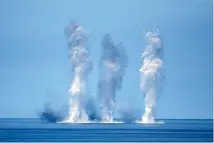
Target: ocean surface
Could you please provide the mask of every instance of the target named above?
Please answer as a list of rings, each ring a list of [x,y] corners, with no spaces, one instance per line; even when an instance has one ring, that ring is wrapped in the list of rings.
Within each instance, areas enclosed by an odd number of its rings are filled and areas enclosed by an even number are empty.
[[[213,142],[213,120],[200,120],[196,119],[192,120],[168,120],[164,119],[162,120],[158,120],[158,122],[164,122],[162,123],[149,124],[125,123],[92,123],[82,124],[60,123],[49,123],[42,121],[39,119],[0,119],[0,141],[3,142],[17,141],[22,142],[52,142],[63,141],[67,142],[76,141],[104,142],[117,141],[119,142],[132,141],[138,142],[139,141],[147,142],[152,141],[158,142],[162,141],[181,142],[185,141],[188,142],[194,141],[195,142],[203,141],[204,142]]]

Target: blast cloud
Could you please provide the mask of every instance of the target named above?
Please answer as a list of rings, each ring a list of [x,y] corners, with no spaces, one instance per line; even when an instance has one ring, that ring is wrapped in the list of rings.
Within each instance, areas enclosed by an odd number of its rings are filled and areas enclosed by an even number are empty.
[[[122,83],[123,77],[125,73],[125,69],[127,66],[127,57],[125,49],[122,45],[121,43],[117,45],[115,45],[110,35],[106,34],[103,38],[102,42],[101,43],[101,52],[99,68],[100,70],[98,85],[98,94],[100,103],[102,120],[105,121],[112,122],[113,120],[113,113],[115,110],[117,105],[116,104],[116,92],[122,88]]]
[[[144,104],[145,102],[145,112],[142,117],[142,122],[148,123],[149,122],[154,122],[154,110],[156,103],[156,96],[161,93],[160,92],[163,80],[163,70],[162,72],[164,62],[163,59],[163,44],[157,28],[155,32],[150,32],[146,33],[145,37],[147,42],[147,46],[142,54],[143,63],[140,69],[141,77],[140,85],[142,90],[145,95]]]
[[[70,99],[69,122],[83,122],[88,121],[88,111],[90,110],[94,113],[92,116],[96,117],[98,111],[94,108],[94,104],[91,100],[85,101],[88,99],[87,84],[88,75],[92,69],[92,62],[90,58],[90,54],[86,44],[87,42],[87,34],[81,26],[76,22],[72,21],[70,25],[65,29],[65,34],[67,38],[68,43],[69,55],[69,61],[71,62],[71,66],[72,72],[74,76],[69,92]],[[113,120],[113,114],[117,106],[116,99],[116,95],[117,91],[121,90],[122,86],[122,82],[125,74],[125,70],[128,64],[128,60],[125,48],[122,44],[115,44],[110,35],[106,34],[103,38],[101,45],[101,52],[99,68],[98,94],[98,98],[100,105],[101,116],[103,121],[112,122]],[[145,112],[142,117],[142,122],[154,122],[154,110],[156,103],[156,97],[160,92],[161,87],[163,79],[162,69],[164,64],[163,57],[163,45],[157,29],[153,32],[147,32],[145,36],[147,42],[147,46],[142,54],[143,63],[140,69],[141,75],[140,83],[142,91],[145,95]],[[91,109],[86,109],[90,107]]]
[[[88,93],[87,92],[87,79],[89,74],[92,69],[92,63],[90,57],[89,49],[88,49],[86,44],[88,39],[87,34],[83,28],[76,22],[72,21],[65,30],[65,34],[67,38],[68,43],[69,59],[71,66],[72,72],[74,76],[73,79],[70,89],[69,88],[70,104],[69,117],[68,121],[71,122],[79,122],[83,121],[84,122],[88,120],[88,116],[86,112],[85,105],[85,100]]]

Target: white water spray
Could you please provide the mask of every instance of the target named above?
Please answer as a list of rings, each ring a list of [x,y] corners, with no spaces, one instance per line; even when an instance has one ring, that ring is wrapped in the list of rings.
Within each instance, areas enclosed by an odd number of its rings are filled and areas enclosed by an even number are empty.
[[[70,89],[69,88],[70,104],[69,117],[68,122],[86,122],[88,121],[88,117],[86,113],[85,104],[85,96],[87,96],[87,80],[89,72],[92,70],[92,63],[90,57],[89,51],[86,45],[87,41],[87,34],[81,26],[74,21],[72,21],[70,25],[65,29],[65,34],[67,38],[68,42],[69,56],[69,61],[71,62],[71,66],[72,72],[74,76]]]
[[[115,110],[117,105],[116,102],[116,92],[121,89],[122,86],[122,82],[125,71],[125,67],[127,66],[127,58],[126,54],[125,49],[122,45],[123,44],[115,45],[114,45],[113,41],[110,36],[109,34],[105,35],[101,43],[101,48],[100,67],[99,65],[100,70],[98,86],[98,94],[100,102],[102,120],[105,122],[113,122],[113,114]]]
[[[144,94],[145,94],[145,112],[142,117],[142,122],[145,123],[153,123],[155,118],[154,115],[154,110],[156,103],[156,96],[161,93],[160,92],[161,87],[163,78],[162,70],[164,62],[163,59],[163,44],[158,32],[157,28],[156,31],[152,32],[147,32],[145,36],[147,42],[147,46],[142,54],[143,63],[140,69],[141,75],[141,79],[140,84]]]

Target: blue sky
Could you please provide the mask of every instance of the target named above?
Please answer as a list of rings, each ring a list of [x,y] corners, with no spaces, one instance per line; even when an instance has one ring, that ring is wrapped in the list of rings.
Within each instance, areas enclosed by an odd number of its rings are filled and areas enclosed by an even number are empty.
[[[117,96],[117,100],[121,107],[139,108],[143,108],[143,99],[139,84],[139,70],[141,62],[140,57],[146,43],[143,38],[143,31],[150,31],[157,24],[164,42],[165,66],[165,73],[164,94],[158,98],[156,110],[157,118],[212,118],[212,45],[212,0],[116,0],[105,0],[107,1],[93,0],[89,1],[83,0],[36,0],[32,1],[26,0],[0,0],[0,117],[36,117],[35,112],[43,108],[44,102],[51,101],[56,109],[68,102],[68,91],[72,78],[69,69],[68,57],[66,39],[64,35],[64,29],[72,19],[77,20],[89,33],[89,45],[94,66],[89,78],[89,86],[91,95],[95,95],[97,91],[98,72],[98,68],[100,49],[100,42],[105,33],[110,33],[117,44],[121,41],[127,49],[129,60],[129,64],[124,81],[122,90]]]

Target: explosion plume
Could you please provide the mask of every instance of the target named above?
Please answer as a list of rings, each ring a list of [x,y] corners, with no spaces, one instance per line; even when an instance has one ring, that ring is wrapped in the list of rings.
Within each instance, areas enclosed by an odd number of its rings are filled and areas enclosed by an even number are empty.
[[[162,71],[164,62],[163,59],[163,44],[158,32],[157,28],[155,32],[150,32],[146,33],[145,37],[147,42],[147,46],[142,54],[143,63],[140,69],[141,77],[140,85],[142,90],[145,95],[145,112],[142,117],[142,121],[145,123],[152,122],[154,122],[154,110],[156,103],[156,96],[161,93],[160,92],[162,84],[163,78],[163,73]]]
[[[100,69],[98,87],[98,94],[100,103],[102,120],[105,121],[112,122],[113,120],[113,112],[115,111],[116,107],[116,92],[122,88],[122,83],[123,77],[125,73],[125,69],[127,66],[127,57],[125,49],[122,45],[121,43],[117,45],[114,45],[113,40],[112,40],[110,35],[106,34],[103,39],[101,43],[101,52],[99,68]]]
[[[73,21],[72,21],[65,30],[65,34],[68,42],[69,60],[71,64],[71,67],[73,75],[73,80],[70,89],[69,88],[70,104],[69,117],[68,121],[73,122],[86,121],[89,119],[88,118],[85,107],[85,101],[87,94],[87,82],[88,76],[90,72],[92,69],[92,63],[90,57],[89,49],[88,49],[86,44],[88,39],[87,34],[84,30],[77,22]]]

